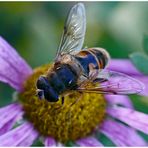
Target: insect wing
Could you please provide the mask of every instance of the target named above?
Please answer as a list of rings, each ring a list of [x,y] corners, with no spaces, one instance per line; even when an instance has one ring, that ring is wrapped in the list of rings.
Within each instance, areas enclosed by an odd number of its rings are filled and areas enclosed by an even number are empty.
[[[61,60],[59,58],[62,54],[69,53],[74,53],[80,51],[82,47],[84,41],[86,26],[86,22],[85,9],[83,4],[81,3],[77,3],[79,4],[74,5],[71,9],[68,16],[64,26],[64,29],[61,40],[59,47],[57,51],[56,59],[55,61]]]
[[[92,87],[88,87],[87,85],[83,86],[83,85],[78,88],[79,91],[92,92],[98,93],[111,94],[118,95],[135,94],[140,93],[144,88],[144,84],[139,81],[125,74],[113,71],[105,70],[100,70],[92,72],[90,76],[91,80],[94,84]]]

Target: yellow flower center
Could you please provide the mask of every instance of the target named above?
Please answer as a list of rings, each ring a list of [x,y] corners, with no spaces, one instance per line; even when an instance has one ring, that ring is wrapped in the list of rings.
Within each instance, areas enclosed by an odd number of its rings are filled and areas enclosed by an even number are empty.
[[[58,102],[49,102],[45,99],[41,100],[36,96],[36,82],[39,76],[45,74],[51,65],[45,65],[34,70],[34,72],[28,79],[25,83],[24,86],[24,92],[20,94],[19,93],[19,97],[24,109],[26,119],[30,121],[39,132],[41,135],[46,136],[50,136],[61,142],[66,142],[69,140],[76,140],[80,138],[84,137],[90,134],[103,120],[105,116],[105,112],[106,104],[104,97],[100,94],[90,93],[80,93],[77,91],[70,91],[68,95],[64,96],[64,104],[62,105],[61,101],[61,97]],[[77,98],[78,99],[80,100],[76,102]],[[71,104],[74,103],[73,105]]]

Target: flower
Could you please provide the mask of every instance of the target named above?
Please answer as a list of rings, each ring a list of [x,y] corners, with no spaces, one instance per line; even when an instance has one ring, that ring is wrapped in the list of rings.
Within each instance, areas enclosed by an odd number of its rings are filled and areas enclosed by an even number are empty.
[[[103,119],[97,127],[89,135],[76,140],[74,142],[75,145],[86,146],[102,146],[104,145],[101,141],[96,135],[96,133],[100,133],[104,135],[112,141],[115,145],[120,146],[148,146],[148,143],[139,135],[137,131],[140,131],[148,135],[148,115],[142,113],[135,110],[132,103],[128,97],[129,96],[123,96],[105,95],[107,105],[106,112],[106,117],[101,117],[101,121]],[[41,134],[34,126],[31,120],[24,120],[23,118],[25,113],[30,106],[36,106],[38,102],[37,103],[34,101],[35,104],[23,104],[23,100],[18,102],[15,102],[7,106],[0,109],[0,146],[31,146],[35,140],[37,140],[40,136],[42,141],[45,146],[64,146],[61,142],[56,141],[56,139],[48,136],[46,137]],[[0,81],[7,83],[12,87],[18,92],[23,94],[23,95],[27,96],[24,92],[24,84],[26,83],[31,87],[29,79],[30,77],[30,81],[35,74],[39,70],[33,71],[30,67],[8,43],[0,36]],[[147,85],[148,77],[143,75],[137,71],[129,60],[112,60],[109,69],[119,71],[130,75],[140,80],[145,83],[146,89],[142,95],[147,95]],[[34,118],[39,118],[35,116],[36,111],[32,113],[30,117],[34,122]],[[48,104],[43,101],[41,104],[46,106],[48,109]],[[30,98],[25,98],[25,101],[30,99],[32,101]],[[87,114],[85,114],[87,121],[89,118],[87,120]],[[43,129],[41,122],[40,125]],[[41,108],[38,105],[37,108]],[[103,114],[104,110],[101,110]],[[76,130],[72,132],[77,132]],[[40,113],[42,113],[42,109]]]

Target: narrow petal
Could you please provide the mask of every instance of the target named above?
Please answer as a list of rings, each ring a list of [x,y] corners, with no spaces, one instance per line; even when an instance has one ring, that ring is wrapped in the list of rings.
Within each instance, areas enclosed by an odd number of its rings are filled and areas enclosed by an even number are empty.
[[[111,107],[107,109],[107,113],[111,116],[120,120],[124,122],[134,128],[143,132],[144,133],[148,134],[148,115],[145,114],[134,110],[132,109],[125,108],[121,107],[117,107],[111,108]]]
[[[132,102],[131,101],[129,97],[124,95],[105,95],[105,98],[109,104],[114,105],[120,105],[124,106],[128,108],[133,108]]]
[[[110,120],[106,120],[101,127],[100,131],[109,138],[118,146],[147,146],[147,144],[138,134],[135,130],[120,123],[115,122],[117,121]]]
[[[27,147],[32,145],[35,140],[36,140],[38,136],[38,132],[34,130],[30,131],[30,132],[29,136],[28,136],[17,145],[18,146],[26,146],[24,147],[28,146]]]
[[[143,76],[143,74],[138,71],[135,66],[134,66],[130,60],[126,59],[121,59],[123,60],[119,59],[112,59],[109,64],[108,70],[109,69],[115,71],[121,72],[132,76],[132,75],[136,75]]]
[[[1,135],[7,132],[13,127],[16,122],[22,118],[23,113],[22,108],[19,104],[15,103],[13,104],[12,104],[8,106],[4,107],[0,109],[0,135]]]
[[[31,124],[29,123],[24,123],[24,124],[12,130],[1,136],[0,137],[0,146],[28,146],[32,145],[33,141],[37,138],[38,134],[33,128]]]
[[[20,56],[15,50],[15,49],[8,44],[1,36],[0,38],[0,64],[1,62],[0,69],[0,81],[7,83],[14,88],[19,91],[23,90],[22,89],[22,85],[25,79],[32,73],[32,69],[30,67]]]
[[[44,145],[47,147],[56,147],[56,142],[53,138],[49,137],[47,137],[46,139],[45,137]]]
[[[3,125],[0,129],[0,136],[4,134],[10,130],[11,128],[12,130],[12,128],[15,124],[17,121],[18,120],[20,119],[20,115],[19,117],[17,116],[12,119],[8,121],[7,122],[7,123]]]
[[[125,60],[121,59],[123,60],[117,59],[115,60],[114,58],[109,64],[109,65],[108,69],[119,72],[126,74],[133,77],[134,78],[140,81],[145,85],[145,89],[139,94],[141,95],[148,96],[148,84],[147,86],[148,82],[148,76],[146,76],[139,72],[136,68],[132,63],[130,60],[124,59]]]
[[[88,138],[84,138],[76,141],[76,145],[77,144],[83,147],[92,147],[99,146],[97,147],[102,146],[104,145],[98,141],[95,137],[86,137]]]
[[[20,105],[18,103],[15,103],[8,105],[4,107],[0,108],[0,114],[2,114],[9,111],[10,110],[15,108],[16,110],[17,106],[19,109]]]

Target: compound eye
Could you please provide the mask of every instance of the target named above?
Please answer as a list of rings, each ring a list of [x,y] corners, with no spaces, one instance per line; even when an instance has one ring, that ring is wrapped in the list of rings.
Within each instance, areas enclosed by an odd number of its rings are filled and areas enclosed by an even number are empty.
[[[43,89],[45,88],[47,81],[46,83],[46,78],[44,76],[40,76],[37,81],[36,84],[37,88],[42,90]]]
[[[39,99],[44,99],[44,90],[39,89],[35,90],[37,91],[37,95]]]

